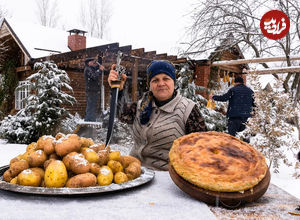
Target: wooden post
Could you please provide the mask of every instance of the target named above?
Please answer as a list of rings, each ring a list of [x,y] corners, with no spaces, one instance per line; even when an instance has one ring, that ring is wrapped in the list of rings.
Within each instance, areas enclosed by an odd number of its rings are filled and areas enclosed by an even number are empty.
[[[138,73],[138,68],[139,62],[137,58],[136,58],[133,66],[132,73],[132,102],[138,101],[137,100],[137,95]]]

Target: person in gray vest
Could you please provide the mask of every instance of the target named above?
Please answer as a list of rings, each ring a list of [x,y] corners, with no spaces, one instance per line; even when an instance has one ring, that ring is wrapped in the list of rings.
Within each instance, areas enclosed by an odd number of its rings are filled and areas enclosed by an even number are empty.
[[[193,132],[206,131],[204,120],[197,105],[191,100],[180,95],[179,91],[175,90],[176,77],[175,68],[170,62],[158,60],[151,63],[147,69],[147,81],[149,89],[137,103],[134,103],[129,106],[125,105],[121,112],[121,121],[133,124],[133,129],[134,145],[131,150],[130,154],[140,159],[143,166],[154,169],[161,170],[168,170],[168,154],[174,140],[182,136]],[[113,81],[117,79],[117,72],[111,69],[108,79],[109,85]],[[122,90],[127,77],[124,73],[121,78],[122,80],[120,90],[122,96]]]

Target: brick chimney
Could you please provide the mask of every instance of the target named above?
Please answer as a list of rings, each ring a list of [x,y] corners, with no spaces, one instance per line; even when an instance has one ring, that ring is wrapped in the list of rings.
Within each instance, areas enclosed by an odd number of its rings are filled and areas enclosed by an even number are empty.
[[[83,35],[88,32],[76,29],[73,29],[68,31],[71,34],[68,37],[68,46],[71,51],[74,51],[84,49],[86,48],[86,36]]]

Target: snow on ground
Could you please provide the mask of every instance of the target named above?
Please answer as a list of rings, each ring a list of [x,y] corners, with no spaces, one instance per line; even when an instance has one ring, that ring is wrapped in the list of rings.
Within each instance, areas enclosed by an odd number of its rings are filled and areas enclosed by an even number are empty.
[[[299,188],[300,183],[300,179],[297,179],[293,177],[292,176],[294,172],[294,168],[292,167],[287,167],[287,166],[283,164],[279,169],[279,173],[273,173],[271,169],[271,182],[299,199],[300,199],[300,186]],[[293,162],[297,160],[296,159],[292,154],[290,151],[288,154],[288,157],[292,163]]]
[[[0,140],[0,166],[8,165],[10,160],[20,154],[25,152],[26,150],[26,146],[28,145],[20,144],[7,144],[6,141],[2,140]]]

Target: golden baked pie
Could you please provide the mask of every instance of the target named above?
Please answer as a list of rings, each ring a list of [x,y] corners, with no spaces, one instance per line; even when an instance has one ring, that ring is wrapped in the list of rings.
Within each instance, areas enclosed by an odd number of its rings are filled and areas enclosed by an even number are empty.
[[[234,192],[246,190],[251,188],[258,184],[264,177],[268,169],[265,158],[262,154],[250,145],[228,134],[219,132],[215,132],[204,132],[192,133],[181,137],[175,140],[169,153],[170,164],[172,165],[176,173],[192,184],[205,189],[221,192]]]

